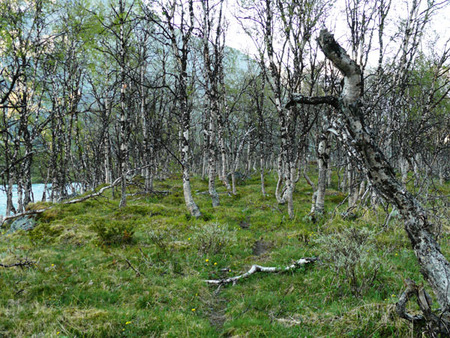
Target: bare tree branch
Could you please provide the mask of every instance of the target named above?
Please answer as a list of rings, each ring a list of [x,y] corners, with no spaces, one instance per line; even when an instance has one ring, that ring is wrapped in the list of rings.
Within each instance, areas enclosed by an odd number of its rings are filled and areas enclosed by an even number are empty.
[[[339,101],[337,97],[331,96],[313,97],[305,96],[301,94],[294,94],[293,98],[286,104],[286,108],[289,108],[297,104],[319,105],[320,104],[328,104],[336,108],[338,108],[339,104]]]

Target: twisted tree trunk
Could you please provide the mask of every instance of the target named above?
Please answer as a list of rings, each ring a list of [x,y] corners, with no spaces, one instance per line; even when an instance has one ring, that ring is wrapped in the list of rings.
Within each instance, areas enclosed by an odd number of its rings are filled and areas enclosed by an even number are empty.
[[[344,87],[340,98],[330,97],[311,97],[297,96],[287,105],[290,106],[296,103],[305,104],[330,104],[337,109],[334,118],[333,129],[352,158],[356,159],[372,185],[382,197],[398,209],[404,220],[404,225],[424,277],[428,281],[434,292],[441,308],[446,326],[448,322],[448,313],[450,301],[450,264],[443,254],[432,232],[433,226],[428,218],[427,212],[415,197],[403,187],[401,183],[396,179],[393,169],[382,152],[376,145],[373,135],[364,122],[364,111],[361,104],[363,89],[362,74],[359,67],[336,41],[331,33],[326,30],[321,30],[318,41],[321,49],[325,55],[344,76]]]

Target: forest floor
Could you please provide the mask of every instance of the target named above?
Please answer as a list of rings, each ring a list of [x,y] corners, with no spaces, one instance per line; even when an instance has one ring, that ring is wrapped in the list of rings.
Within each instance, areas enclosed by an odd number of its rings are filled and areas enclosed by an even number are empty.
[[[278,205],[274,196],[275,178],[268,174],[267,197],[261,196],[259,179],[257,175],[238,186],[238,196],[228,196],[223,187],[219,188],[221,205],[213,210],[207,190],[207,181],[192,178],[194,197],[203,213],[202,219],[194,219],[187,214],[179,177],[155,182],[155,190],[168,192],[158,195],[130,195],[126,208],[118,209],[119,197],[112,199],[110,190],[104,196],[77,204],[55,206],[38,217],[38,227],[28,232],[19,231],[13,234],[0,236],[0,263],[11,264],[27,258],[35,263],[28,267],[0,268],[0,336],[135,337],[214,337],[223,336],[246,337],[279,337],[362,336],[366,337],[413,336],[413,327],[395,314],[395,304],[404,287],[404,279],[409,278],[419,283],[424,282],[400,219],[394,215],[388,225],[383,227],[387,213],[362,206],[355,210],[355,219],[347,220],[340,215],[346,208],[345,195],[338,191],[336,181],[327,191],[325,217],[314,223],[308,216],[313,190],[300,179],[294,196],[296,219],[288,220],[286,206]],[[204,280],[240,275],[254,265],[284,267],[303,257],[320,257],[319,261],[287,273],[270,274],[258,273],[239,281],[236,285],[210,286]],[[450,233],[448,220],[444,219],[440,237],[443,252],[450,257]],[[130,187],[130,194],[135,193],[141,189],[137,185]],[[448,196],[450,188],[448,184],[440,189]],[[410,302],[411,310],[416,310],[414,302]]]

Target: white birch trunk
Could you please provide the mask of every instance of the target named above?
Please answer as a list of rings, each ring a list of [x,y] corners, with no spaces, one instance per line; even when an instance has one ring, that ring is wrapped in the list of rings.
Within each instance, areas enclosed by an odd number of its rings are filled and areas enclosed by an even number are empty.
[[[227,160],[225,143],[223,128],[224,130],[223,124],[223,120],[220,116],[219,118],[218,131],[219,141],[219,145],[221,157],[221,170],[220,174],[221,178],[220,178],[225,186],[229,194],[232,190],[232,189],[228,179],[227,172]]]
[[[189,112],[185,111],[183,113],[183,125],[181,159],[183,167],[182,177],[183,179],[183,190],[185,201],[186,206],[191,215],[197,218],[201,216],[200,211],[193,198],[192,193],[190,182],[189,163]]]
[[[325,195],[327,182],[328,164],[329,150],[330,152],[328,138],[326,134],[322,133],[319,141],[317,153],[318,153],[318,180],[317,189],[315,193],[315,200],[313,201],[314,205],[312,212],[318,215],[322,215],[324,211],[325,201]]]
[[[261,188],[261,192],[264,197],[267,195],[265,188],[265,184],[264,167],[264,155],[262,150],[261,149],[260,160],[260,174]]]

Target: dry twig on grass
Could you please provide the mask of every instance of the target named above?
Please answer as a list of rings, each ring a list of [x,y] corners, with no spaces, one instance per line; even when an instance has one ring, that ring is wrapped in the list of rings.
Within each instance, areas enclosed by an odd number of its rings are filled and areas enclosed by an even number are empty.
[[[4,264],[0,263],[0,267],[7,268],[16,267],[20,267],[22,268],[31,266],[35,264],[36,262],[28,260],[28,258],[25,258],[25,260],[18,260],[20,261],[12,264]]]
[[[136,277],[140,277],[142,275],[140,271],[132,265],[130,261],[127,259],[125,259],[125,260],[130,268],[136,273]]]

